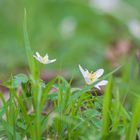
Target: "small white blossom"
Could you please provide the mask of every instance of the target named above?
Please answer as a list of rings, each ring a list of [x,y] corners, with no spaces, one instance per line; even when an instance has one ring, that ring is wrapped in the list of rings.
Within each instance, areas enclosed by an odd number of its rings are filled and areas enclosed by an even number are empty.
[[[85,71],[79,64],[79,68],[84,78],[86,83],[89,85],[94,83],[103,75],[104,71],[104,69],[98,69],[96,72],[92,73],[94,72],[90,72],[86,69]],[[107,80],[103,80],[101,81],[94,85],[96,86],[93,86],[97,88],[100,89],[100,86],[103,86],[107,84],[109,82]]]
[[[34,54],[33,56],[34,58],[41,63],[45,64],[49,64],[55,62],[56,60],[57,59],[49,60],[49,57],[47,53],[44,57],[40,56],[40,55],[37,51],[35,56]]]
[[[64,38],[71,37],[73,35],[76,29],[76,22],[74,18],[72,17],[68,17],[64,19],[63,19],[60,26],[60,32],[63,38],[64,36]]]
[[[119,7],[119,0],[90,0],[90,5],[94,7],[103,11],[104,12],[112,12],[113,11]]]
[[[130,30],[131,34],[137,38],[140,38],[140,22],[138,20],[134,19],[135,20],[131,20],[128,24],[129,32]]]

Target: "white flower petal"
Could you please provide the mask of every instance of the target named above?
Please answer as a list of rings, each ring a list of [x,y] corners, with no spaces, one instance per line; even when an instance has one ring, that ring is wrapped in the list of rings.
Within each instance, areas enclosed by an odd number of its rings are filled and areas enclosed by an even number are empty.
[[[96,76],[97,79],[103,75],[104,71],[104,69],[99,69],[95,72]]]
[[[56,59],[52,59],[54,60],[47,60],[49,61],[45,64],[49,64],[52,63],[56,61]]]
[[[90,84],[90,81],[88,77],[88,72],[89,74],[88,70],[84,70],[79,64],[80,73],[81,72],[84,78],[86,83],[89,84]]]
[[[81,72],[84,78],[87,76],[86,73],[86,71],[79,65],[80,72]]]
[[[34,58],[40,62],[41,62],[41,59],[35,55],[33,55]]]
[[[103,80],[99,82],[93,87],[99,88],[97,89],[100,89],[100,86],[104,86],[109,83],[108,82],[107,80]]]
[[[47,53],[45,56],[48,60],[49,57]]]
[[[41,57],[39,53],[40,52],[36,52],[37,57]]]
[[[42,60],[42,58],[38,52],[36,52],[36,57],[34,54],[34,56],[40,63]]]
[[[32,56],[36,59],[37,59],[37,56],[35,55]]]

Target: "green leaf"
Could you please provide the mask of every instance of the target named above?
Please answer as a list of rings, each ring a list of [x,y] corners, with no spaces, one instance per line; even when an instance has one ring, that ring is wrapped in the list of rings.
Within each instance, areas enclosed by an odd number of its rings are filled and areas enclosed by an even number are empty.
[[[28,79],[29,78],[25,75],[23,74],[19,74],[15,76],[11,79],[5,82],[4,85],[9,88],[17,88],[23,83],[27,83]]]
[[[29,78],[25,75],[23,74],[20,74],[16,75],[13,79],[13,87],[17,88],[19,86],[23,83],[27,83],[28,79]]]

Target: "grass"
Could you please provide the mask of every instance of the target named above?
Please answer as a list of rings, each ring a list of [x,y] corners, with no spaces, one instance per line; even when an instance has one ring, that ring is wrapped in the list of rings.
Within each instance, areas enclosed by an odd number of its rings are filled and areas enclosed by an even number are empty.
[[[131,81],[130,77],[133,72],[131,69],[129,72],[129,66],[124,65],[123,67],[128,68],[128,71],[123,73],[125,78],[116,78],[113,74],[118,68],[112,72],[106,75],[102,78],[108,78],[110,79],[108,84],[103,95],[101,96],[94,96],[90,93],[95,92],[94,85],[86,86],[80,89],[78,88],[74,88],[71,86],[71,82],[66,81],[62,76],[58,76],[50,82],[46,83],[39,78],[39,68],[37,62],[33,58],[33,53],[30,44],[27,30],[26,19],[26,11],[25,13],[24,26],[24,30],[25,48],[26,52],[30,71],[28,76],[21,74],[15,76],[11,76],[10,80],[4,84],[10,89],[9,94],[10,96],[8,101],[5,101],[2,93],[0,93],[0,98],[3,104],[0,108],[0,139],[19,140],[27,139],[30,140],[75,140],[116,140],[120,139],[127,140],[133,140],[140,139],[139,132],[140,112],[139,114],[140,103],[140,99],[135,100],[139,95],[137,88],[132,88],[139,81],[136,76],[131,83],[131,87],[129,87],[129,92],[127,89],[129,85],[127,84]],[[57,89],[53,92],[51,91],[53,88]],[[125,87],[124,85],[128,85]],[[135,101],[135,105],[133,104]]]

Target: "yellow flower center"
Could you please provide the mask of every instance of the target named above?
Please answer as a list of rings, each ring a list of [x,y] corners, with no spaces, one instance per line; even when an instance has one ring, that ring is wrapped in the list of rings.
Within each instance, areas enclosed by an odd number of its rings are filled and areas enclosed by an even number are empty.
[[[43,57],[42,59],[42,63],[47,63],[47,61],[48,61],[46,57]]]
[[[92,83],[95,82],[96,78],[96,73],[90,72],[92,73],[88,73],[88,77],[89,79]]]

